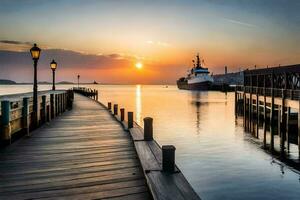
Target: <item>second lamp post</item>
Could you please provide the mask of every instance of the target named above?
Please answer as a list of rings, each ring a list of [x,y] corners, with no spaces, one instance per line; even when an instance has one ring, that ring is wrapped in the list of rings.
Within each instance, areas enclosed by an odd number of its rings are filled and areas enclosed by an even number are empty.
[[[53,81],[52,90],[55,90],[55,71],[57,67],[57,64],[54,59],[53,59],[51,63],[50,62],[50,66],[52,70],[53,77]]]

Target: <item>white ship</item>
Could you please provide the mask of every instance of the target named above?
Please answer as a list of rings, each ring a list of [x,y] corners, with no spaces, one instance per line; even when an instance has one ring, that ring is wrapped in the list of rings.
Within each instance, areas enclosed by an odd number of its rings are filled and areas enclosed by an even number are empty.
[[[208,90],[212,84],[213,82],[213,78],[207,68],[202,67],[202,63],[200,60],[199,54],[197,54],[196,59],[196,64],[194,60],[193,61],[194,65],[192,69],[189,72],[187,76],[188,77],[184,77],[180,78],[177,82],[177,85],[179,89],[198,90]]]

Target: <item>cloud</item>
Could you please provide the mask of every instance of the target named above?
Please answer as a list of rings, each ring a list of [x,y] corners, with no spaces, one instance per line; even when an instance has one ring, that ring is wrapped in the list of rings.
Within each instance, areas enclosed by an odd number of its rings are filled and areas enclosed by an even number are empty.
[[[32,45],[32,43],[30,42],[14,41],[15,40],[0,40],[0,43],[8,44],[17,45]]]
[[[258,27],[256,25],[240,21],[227,18],[223,18],[223,20],[224,20],[231,23],[243,26],[250,27]]]
[[[91,74],[90,71],[96,70],[103,70],[120,69],[126,66],[129,66],[131,62],[136,58],[132,57],[124,57],[119,54],[111,54],[107,55],[103,54],[99,55],[93,54],[86,54],[70,50],[56,49],[43,49],[40,58],[38,62],[39,74],[40,72],[43,79],[48,79],[50,69],[49,64],[54,58],[58,64],[58,69],[59,73],[66,75],[65,79],[68,79],[68,76],[74,76],[69,73],[75,73],[79,72],[86,73],[86,77],[90,76],[91,79],[96,79],[96,74]],[[0,78],[10,78],[17,81],[24,81],[31,80],[32,61],[31,56],[29,51],[14,51],[0,50]]]

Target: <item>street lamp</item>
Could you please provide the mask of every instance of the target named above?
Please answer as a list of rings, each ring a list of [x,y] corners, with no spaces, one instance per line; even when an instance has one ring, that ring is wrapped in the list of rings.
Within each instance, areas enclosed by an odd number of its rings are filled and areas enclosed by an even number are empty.
[[[51,70],[52,68],[53,81],[52,90],[55,90],[55,71],[57,67],[57,64],[54,59],[53,59],[51,63],[50,64]]]
[[[80,75],[77,76],[78,82],[78,89],[79,87],[79,83]]]
[[[34,75],[33,92],[33,102],[34,124],[37,125],[38,123],[38,99],[37,92],[38,88],[37,83],[37,66],[38,60],[40,56],[41,49],[37,47],[37,46],[35,43],[34,45],[30,50],[31,55],[34,62]]]

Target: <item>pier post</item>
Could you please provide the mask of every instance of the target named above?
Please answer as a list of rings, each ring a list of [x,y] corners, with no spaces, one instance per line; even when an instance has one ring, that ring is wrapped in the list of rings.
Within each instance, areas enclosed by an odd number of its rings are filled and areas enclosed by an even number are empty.
[[[149,141],[153,140],[153,118],[149,117],[147,117],[143,119],[144,121],[144,140]]]
[[[246,131],[247,130],[246,127],[246,97],[245,90],[244,88],[243,99],[243,116],[244,120],[243,118],[244,126],[244,130]]]
[[[271,106],[270,121],[270,151],[273,152],[274,150],[274,134],[275,130],[274,125],[275,125],[274,120],[275,122],[274,118],[275,114],[273,113],[275,112],[274,105],[274,96],[272,96],[271,102]]]
[[[46,102],[46,95],[43,95],[42,98],[42,113],[43,117],[42,115],[42,121],[45,122],[47,121],[47,117]]]
[[[298,148],[299,160],[300,158],[300,100],[299,102],[298,117]]]
[[[263,116],[264,114],[263,129],[263,145],[266,150],[266,130],[267,132],[266,124],[267,114],[266,99],[266,95],[264,91],[264,112]]]
[[[176,148],[172,145],[163,145],[162,148],[162,167],[164,172],[166,172],[173,173],[175,170],[175,152]]]
[[[289,107],[287,108],[287,112],[286,127],[286,135],[287,147],[288,153],[290,150],[290,142],[289,127],[290,113],[291,108]]]
[[[133,112],[128,112],[128,129],[133,128]]]
[[[266,75],[262,76],[264,77],[263,86],[264,102],[264,110],[263,117],[264,115],[263,120],[264,118],[263,123],[263,146],[265,150],[266,148],[266,130],[267,132],[266,124],[267,114],[266,99]]]
[[[111,102],[108,102],[108,109],[111,113],[111,104],[112,106]]]
[[[98,102],[98,90],[96,90],[96,99]]]
[[[259,138],[259,119],[260,115],[259,110],[259,98],[258,87],[257,89],[256,96],[257,94],[256,99],[256,138]]]
[[[3,135],[1,136],[5,143],[11,143],[11,126],[10,122],[11,108],[10,101],[6,101],[6,100],[1,102],[1,117],[2,131],[1,131]]]
[[[249,104],[249,132],[252,133],[252,113],[253,109],[252,108],[253,104],[252,99],[252,92],[250,93]]]
[[[121,108],[120,111],[120,118],[123,123],[125,117],[124,116],[125,109],[123,108]]]
[[[237,93],[237,87],[235,87],[235,116],[237,119],[237,100],[238,102]]]
[[[25,131],[26,135],[29,136],[29,99],[28,97],[24,97],[23,100],[22,116],[22,127]]]
[[[281,126],[280,133],[281,131],[280,138],[280,153],[281,157],[284,157],[285,145],[286,128],[286,124],[285,111],[285,89],[282,89],[282,94],[281,111],[281,124],[280,128]]]
[[[50,94],[50,108],[51,118],[52,120],[55,116],[55,105],[54,98],[54,94]]]
[[[118,104],[114,104],[114,108],[113,106],[114,110],[113,113],[114,115],[118,115]]]

